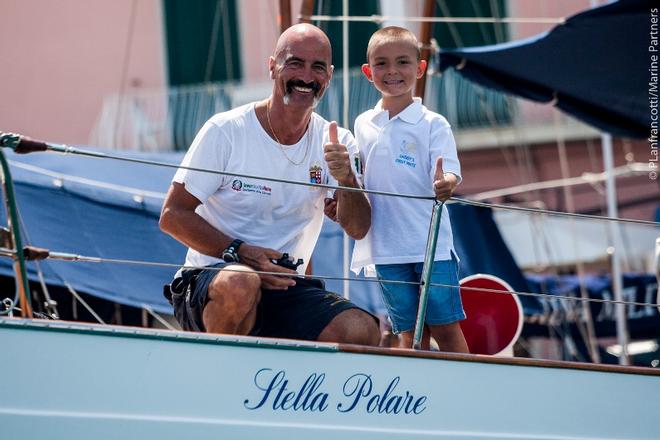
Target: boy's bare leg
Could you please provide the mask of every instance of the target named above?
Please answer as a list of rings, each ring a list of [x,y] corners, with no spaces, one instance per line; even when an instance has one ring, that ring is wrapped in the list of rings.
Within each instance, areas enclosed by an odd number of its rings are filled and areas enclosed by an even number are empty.
[[[401,332],[398,336],[399,343],[398,344],[398,348],[404,348],[411,349],[413,344],[414,334],[414,329],[413,331]],[[424,330],[422,337],[421,346],[421,350],[430,350],[430,336],[429,327],[425,325]]]
[[[460,326],[459,321],[444,325],[433,325],[429,326],[432,334],[438,345],[440,350],[444,352],[469,353],[469,348],[466,341]]]

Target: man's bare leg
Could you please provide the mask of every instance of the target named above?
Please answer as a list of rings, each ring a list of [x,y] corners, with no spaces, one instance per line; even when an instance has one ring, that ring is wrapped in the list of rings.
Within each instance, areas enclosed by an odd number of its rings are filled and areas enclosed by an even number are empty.
[[[221,270],[209,285],[208,301],[203,311],[203,321],[207,332],[214,333],[246,335],[250,332],[255,323],[257,306],[261,297],[259,276],[249,267],[240,265],[230,265],[228,270]]]
[[[378,346],[380,339],[380,329],[375,319],[367,313],[357,309],[350,309],[342,312],[333,318],[329,324],[325,327],[317,339],[320,342],[332,342],[354,344],[374,346]]]

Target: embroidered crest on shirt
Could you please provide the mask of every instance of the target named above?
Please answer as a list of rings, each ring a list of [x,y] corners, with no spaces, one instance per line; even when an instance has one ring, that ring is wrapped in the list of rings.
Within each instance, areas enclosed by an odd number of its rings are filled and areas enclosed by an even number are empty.
[[[415,169],[416,166],[416,161],[415,157],[416,149],[416,144],[411,142],[404,141],[401,142],[399,156],[395,159],[395,163],[405,165]]]
[[[322,172],[323,170],[321,166],[317,163],[315,163],[315,164],[311,166],[309,170],[310,176],[310,183],[321,184],[322,182]]]

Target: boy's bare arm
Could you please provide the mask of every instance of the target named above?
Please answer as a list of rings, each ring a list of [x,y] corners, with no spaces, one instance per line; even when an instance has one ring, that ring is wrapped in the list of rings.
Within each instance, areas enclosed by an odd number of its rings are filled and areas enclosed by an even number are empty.
[[[445,201],[452,196],[458,182],[457,176],[450,172],[446,173],[443,172],[442,161],[442,157],[438,157],[436,163],[433,186],[436,199],[440,201]]]

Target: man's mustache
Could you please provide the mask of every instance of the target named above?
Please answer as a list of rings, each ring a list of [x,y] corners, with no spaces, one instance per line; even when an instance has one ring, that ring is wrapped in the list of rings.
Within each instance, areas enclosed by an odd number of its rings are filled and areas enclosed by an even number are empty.
[[[321,85],[318,82],[314,81],[307,83],[303,81],[299,80],[291,80],[286,83],[287,94],[292,92],[294,87],[298,87],[311,88],[315,95],[319,95],[318,94],[321,89]]]

